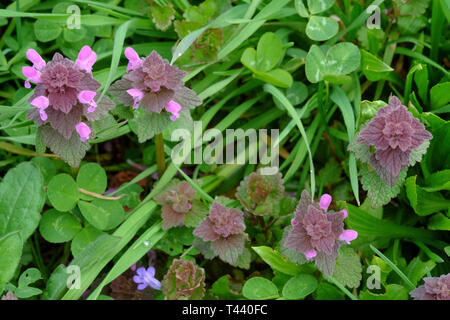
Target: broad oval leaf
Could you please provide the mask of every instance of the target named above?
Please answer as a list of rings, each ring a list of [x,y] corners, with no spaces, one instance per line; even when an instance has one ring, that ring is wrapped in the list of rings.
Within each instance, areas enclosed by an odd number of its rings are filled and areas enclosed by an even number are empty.
[[[318,282],[314,276],[307,274],[300,274],[287,281],[283,288],[282,293],[283,297],[289,299],[302,299],[316,290],[318,286]]]
[[[123,221],[125,215],[124,210],[122,206],[118,200],[95,199],[94,201],[90,202],[85,201],[81,200],[77,203],[82,214],[90,224],[101,230],[109,230],[114,228]]]
[[[4,285],[13,277],[16,269],[21,257],[22,253],[22,240],[18,231],[13,232],[9,233],[0,238],[0,288],[3,289]]]
[[[281,58],[283,50],[282,40],[275,34],[271,32],[266,32],[260,39],[257,46],[256,55],[256,66],[258,70],[266,72],[273,69],[277,65]]]
[[[44,239],[52,243],[60,243],[70,241],[82,228],[80,223],[75,216],[67,212],[60,212],[54,209],[52,209],[45,212],[42,217],[40,223],[39,230]]]
[[[88,191],[93,192],[98,194],[102,194],[106,190],[107,184],[107,176],[105,171],[99,164],[95,163],[88,163],[81,166],[81,167],[78,173],[76,180],[78,187]],[[93,197],[89,197],[90,199]]]
[[[248,280],[247,280],[243,287],[242,294],[248,299],[256,300],[260,300],[273,299],[279,297],[278,290],[275,284],[271,281],[267,279],[260,277],[254,277]]]
[[[329,39],[336,35],[338,31],[339,27],[337,21],[329,17],[313,16],[309,19],[306,28],[306,33],[309,38],[316,41],[324,41]]]
[[[336,0],[307,0],[309,11],[312,13],[310,14],[315,14],[323,12],[327,10],[333,6],[335,1]]]
[[[77,184],[71,176],[67,174],[58,174],[50,180],[47,191],[47,193],[49,200],[56,210],[63,212],[68,211],[74,208],[80,196]]]
[[[25,162],[20,164],[16,167],[8,171],[0,185],[0,237],[14,231],[19,231],[22,241],[25,241],[34,231],[37,227],[41,218],[40,213],[44,205],[45,199],[45,194],[43,186],[43,179],[39,169],[30,162]]]

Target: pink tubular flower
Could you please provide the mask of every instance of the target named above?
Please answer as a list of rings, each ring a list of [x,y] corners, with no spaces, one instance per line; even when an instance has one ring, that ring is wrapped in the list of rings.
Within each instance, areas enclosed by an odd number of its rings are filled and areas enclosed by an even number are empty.
[[[97,105],[95,101],[94,100],[95,95],[96,97],[96,93],[95,91],[83,90],[77,96],[79,101],[84,104],[88,104],[89,105],[88,112],[94,112]]]
[[[91,130],[85,123],[81,122],[75,126],[75,127],[80,137],[80,140],[84,142],[85,141],[89,139],[89,136],[91,132]]]
[[[126,72],[132,71],[138,68],[142,65],[142,60],[139,56],[135,50],[130,47],[127,47],[124,52],[125,55],[129,62],[127,66]]]
[[[141,101],[144,95],[144,94],[141,90],[134,88],[127,90],[127,92],[133,99],[133,106],[136,110],[139,106],[138,103]]]
[[[170,112],[173,115],[169,117],[171,121],[175,121],[180,115],[179,116],[179,111],[182,109],[180,105],[176,102],[172,100],[165,106],[166,111]]]
[[[88,46],[83,46],[78,55],[77,59],[75,63],[78,68],[87,72],[87,73],[91,73],[93,64],[96,62],[97,56],[95,52]]]
[[[33,68],[40,71],[41,70],[45,67],[46,63],[45,62],[39,54],[33,49],[29,49],[26,53],[27,58],[33,63]]]
[[[292,227],[289,227],[286,240],[283,245],[288,248],[301,253],[305,256],[306,260],[314,260],[318,268],[330,276],[333,272],[340,246],[345,243],[349,244],[353,240],[357,238],[357,232],[353,230],[344,230],[344,223],[345,215],[343,211],[337,212],[327,210],[332,200],[331,196],[326,194],[321,197],[320,203],[313,202],[308,192],[304,190],[298,205],[295,211],[295,217],[291,223]]]
[[[30,81],[36,83],[41,83],[41,72],[32,67],[24,66],[26,67],[22,67],[22,72],[27,79],[26,78],[25,84],[25,88],[29,89],[30,87],[31,89]]]
[[[375,153],[370,156],[370,163],[385,182],[390,185],[394,185],[401,171],[407,168],[410,162],[410,154],[412,150],[416,149],[423,144],[426,140],[430,140],[432,136],[419,121],[408,110],[397,97],[393,96],[390,100],[388,105],[378,110],[375,117],[367,122],[364,129],[359,134],[358,143],[375,147]]]
[[[49,101],[47,97],[43,96],[39,96],[32,100],[31,104],[39,110],[40,118],[43,120],[41,121],[46,121],[48,117],[45,111],[45,110],[49,105]]]

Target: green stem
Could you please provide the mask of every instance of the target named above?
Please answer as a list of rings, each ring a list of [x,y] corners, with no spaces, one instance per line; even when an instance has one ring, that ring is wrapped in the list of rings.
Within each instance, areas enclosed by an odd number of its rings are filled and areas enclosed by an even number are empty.
[[[165,155],[164,148],[164,142],[162,133],[155,135],[155,145],[156,159],[158,176],[160,179],[164,173],[166,169]]]

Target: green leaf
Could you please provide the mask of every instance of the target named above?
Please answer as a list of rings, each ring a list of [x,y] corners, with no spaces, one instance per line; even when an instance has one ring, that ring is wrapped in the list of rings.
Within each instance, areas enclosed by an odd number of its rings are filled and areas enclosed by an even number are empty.
[[[331,47],[327,53],[326,58],[327,61],[326,66],[326,74],[331,75],[345,75],[350,73],[356,70],[360,67],[361,59],[361,55],[360,51],[358,47],[352,43],[348,42],[341,42]]]
[[[63,212],[72,210],[75,206],[80,197],[77,184],[70,175],[66,174],[58,174],[51,179],[48,186],[47,193],[49,200],[56,210]]]
[[[441,230],[450,231],[450,219],[443,214],[439,213],[431,217],[428,223],[428,228],[432,230]]]
[[[317,41],[324,41],[329,39],[336,35],[339,29],[339,25],[337,21],[329,17],[313,16],[309,19],[307,24],[305,32],[310,39]]]
[[[280,253],[269,247],[265,246],[261,246],[257,247],[252,247],[253,250],[274,270],[290,275],[294,276],[302,272],[302,269],[298,265],[293,263],[288,260]]]
[[[21,237],[19,231],[15,231],[7,234],[0,238],[0,256],[2,257],[0,260],[0,288],[2,291],[4,286],[14,275],[17,267],[20,261],[23,246]]]
[[[431,110],[435,110],[440,108],[444,106],[450,102],[450,96],[448,93],[450,90],[450,82],[443,82],[445,83],[440,83],[431,88],[430,94],[431,104]]]
[[[79,29],[72,29],[64,28],[63,35],[65,41],[72,43],[78,42],[83,40],[87,34],[87,32],[88,32],[86,28],[81,26]]]
[[[428,192],[432,192],[444,190],[450,190],[450,170],[448,169],[436,172],[432,174],[425,178],[424,185],[423,189]]]
[[[137,118],[133,119],[136,123],[137,128],[137,132],[139,143],[142,143],[152,138],[156,134],[162,133],[164,130],[171,122],[169,118],[169,114],[165,113],[157,114],[159,113],[151,113],[144,113],[146,114]]]
[[[213,283],[211,289],[208,291],[215,295],[221,299],[228,300],[234,300],[238,299],[242,297],[241,295],[237,293],[232,291],[230,287],[230,276],[228,275],[224,275],[217,280]]]
[[[29,162],[23,162],[8,171],[0,185],[0,237],[11,232],[18,231],[23,242],[25,242],[38,226],[41,217],[40,213],[44,205],[45,195],[43,185],[43,178],[38,168]]]
[[[427,153],[427,163],[429,168],[432,168],[432,171],[439,171],[447,169],[450,169],[450,144],[445,142],[450,141],[450,122],[446,122],[438,128],[432,132],[433,136],[430,147]]]
[[[323,12],[327,10],[333,6],[335,1],[336,0],[307,0],[308,7],[311,14],[315,14]]]
[[[31,161],[40,171],[43,177],[44,183],[44,185],[48,185],[48,183],[52,177],[56,174],[56,167],[54,161],[46,157],[44,157],[38,156],[31,159]]]
[[[329,78],[333,80],[342,80],[339,76],[348,74],[358,69],[360,65],[361,55],[358,47],[351,43],[347,42],[343,42],[335,45],[328,50],[325,54],[320,47],[313,45],[311,47],[306,58],[305,72],[308,79],[311,83],[316,83],[324,79],[325,76],[334,76]]]
[[[256,66],[257,70],[265,72],[272,70],[276,66],[280,60],[282,56],[283,46],[281,39],[275,34],[271,32],[266,32],[260,39],[257,46],[256,55]]]
[[[374,237],[395,238],[424,239],[436,239],[436,233],[432,231],[400,225],[393,222],[377,218],[371,215],[365,211],[357,207],[347,204],[348,216],[346,220],[347,225],[349,228],[357,231],[359,236],[364,237]]]
[[[345,294],[341,291],[335,286],[327,282],[322,280],[319,284],[318,287],[315,292],[314,297],[315,300],[345,300]]]
[[[359,256],[357,254],[351,247],[341,247],[340,250],[339,255],[336,262],[336,266],[333,274],[333,278],[340,282],[341,284],[350,288],[357,288],[359,285],[362,278],[362,267]]]
[[[81,200],[78,202],[78,206],[84,218],[92,225],[100,230],[110,230],[114,228],[122,222],[124,218],[125,214],[122,206],[119,201],[115,200],[95,199],[91,202],[88,202]]]
[[[35,21],[34,26],[34,32],[37,39],[38,40],[42,42],[48,42],[57,39],[61,33],[62,30],[60,24],[55,22],[46,20],[39,19]]]
[[[435,262],[431,260],[427,261],[421,261],[419,257],[416,257],[411,260],[406,269],[405,273],[408,278],[412,283],[416,286],[422,278],[436,266]]]
[[[34,268],[29,268],[22,273],[20,277],[18,282],[18,286],[14,292],[17,297],[21,299],[26,299],[31,297],[42,293],[42,290],[37,288],[31,287],[29,285],[41,279],[42,279],[41,273],[38,269]]]
[[[361,58],[361,69],[364,74],[368,80],[373,81],[378,81],[387,78],[390,72],[394,70],[380,59],[366,50],[361,50],[362,55]]]
[[[425,216],[439,211],[448,209],[450,206],[450,200],[444,198],[441,194],[436,192],[432,193],[426,191],[422,188],[416,184],[416,180],[417,176],[412,176],[407,179],[406,180],[405,184],[407,196],[416,214],[421,216]]]
[[[287,89],[286,94],[287,99],[291,102],[293,106],[297,106],[304,102],[308,96],[308,87],[302,82],[298,81],[294,81],[292,85]]]
[[[275,284],[271,281],[265,278],[259,277],[253,277],[246,281],[244,285],[242,290],[242,294],[248,299],[253,300],[264,300],[278,298],[279,296],[278,290]]]
[[[305,3],[304,5],[303,0],[295,0],[295,7],[297,12],[300,16],[305,18],[309,17],[309,13],[305,6]]]
[[[207,207],[199,200],[194,199],[191,204],[192,204],[192,206],[191,210],[187,213],[186,214],[183,224],[188,227],[195,227],[201,223],[208,214],[209,211]]]
[[[99,194],[101,194],[106,190],[107,184],[107,178],[105,170],[97,163],[89,163],[81,166],[76,179],[79,188],[92,192]],[[89,200],[93,198],[90,195],[86,198],[84,194],[82,194],[79,196],[83,199]]]
[[[73,238],[82,228],[80,223],[75,216],[67,212],[60,212],[54,209],[52,209],[45,212],[42,217],[39,226],[39,230],[44,239],[52,243],[61,243],[69,241],[73,239]]]
[[[174,15],[175,11],[171,5],[162,6],[156,5],[150,5],[150,10],[153,22],[158,29],[164,31],[168,29],[172,23],[173,18],[174,20]]]
[[[291,278],[284,286],[282,292],[282,296],[287,299],[296,300],[303,299],[307,296],[312,293],[316,290],[318,286],[318,282],[314,276],[307,274],[299,274],[296,276]]]
[[[401,171],[395,185],[391,186],[387,185],[373,169],[367,164],[362,164],[360,169],[361,179],[362,188],[368,192],[368,197],[373,208],[377,208],[382,206],[388,203],[393,198],[397,196],[406,177],[406,171]]]
[[[71,243],[71,251],[74,257],[78,256],[79,253],[92,242],[93,242],[104,233],[93,226],[89,225],[88,225],[80,231],[73,239]]]
[[[254,73],[254,77],[261,80],[274,85],[284,88],[288,88],[292,85],[293,81],[293,79],[290,73],[283,69],[275,69],[268,72],[261,72],[257,71]]]
[[[85,155],[90,146],[89,142],[85,141],[81,141],[78,134],[72,134],[71,138],[68,140],[56,130],[49,126],[41,126],[40,129],[45,145],[49,147],[54,154],[58,155],[72,167],[78,167],[81,160]]]
[[[363,300],[408,300],[408,291],[403,286],[396,284],[388,284],[385,289],[387,291],[383,294],[378,294],[372,293],[367,290],[361,291],[360,295],[360,299]]]

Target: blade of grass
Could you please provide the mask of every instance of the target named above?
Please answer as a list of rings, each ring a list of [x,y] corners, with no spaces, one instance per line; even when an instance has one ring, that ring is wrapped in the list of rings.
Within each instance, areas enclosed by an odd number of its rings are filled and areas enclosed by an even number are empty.
[[[384,255],[376,248],[371,244],[370,243],[370,247],[375,254],[376,254],[388,264],[406,284],[412,290],[414,290],[416,287],[414,285],[404,273],[389,259]]]

